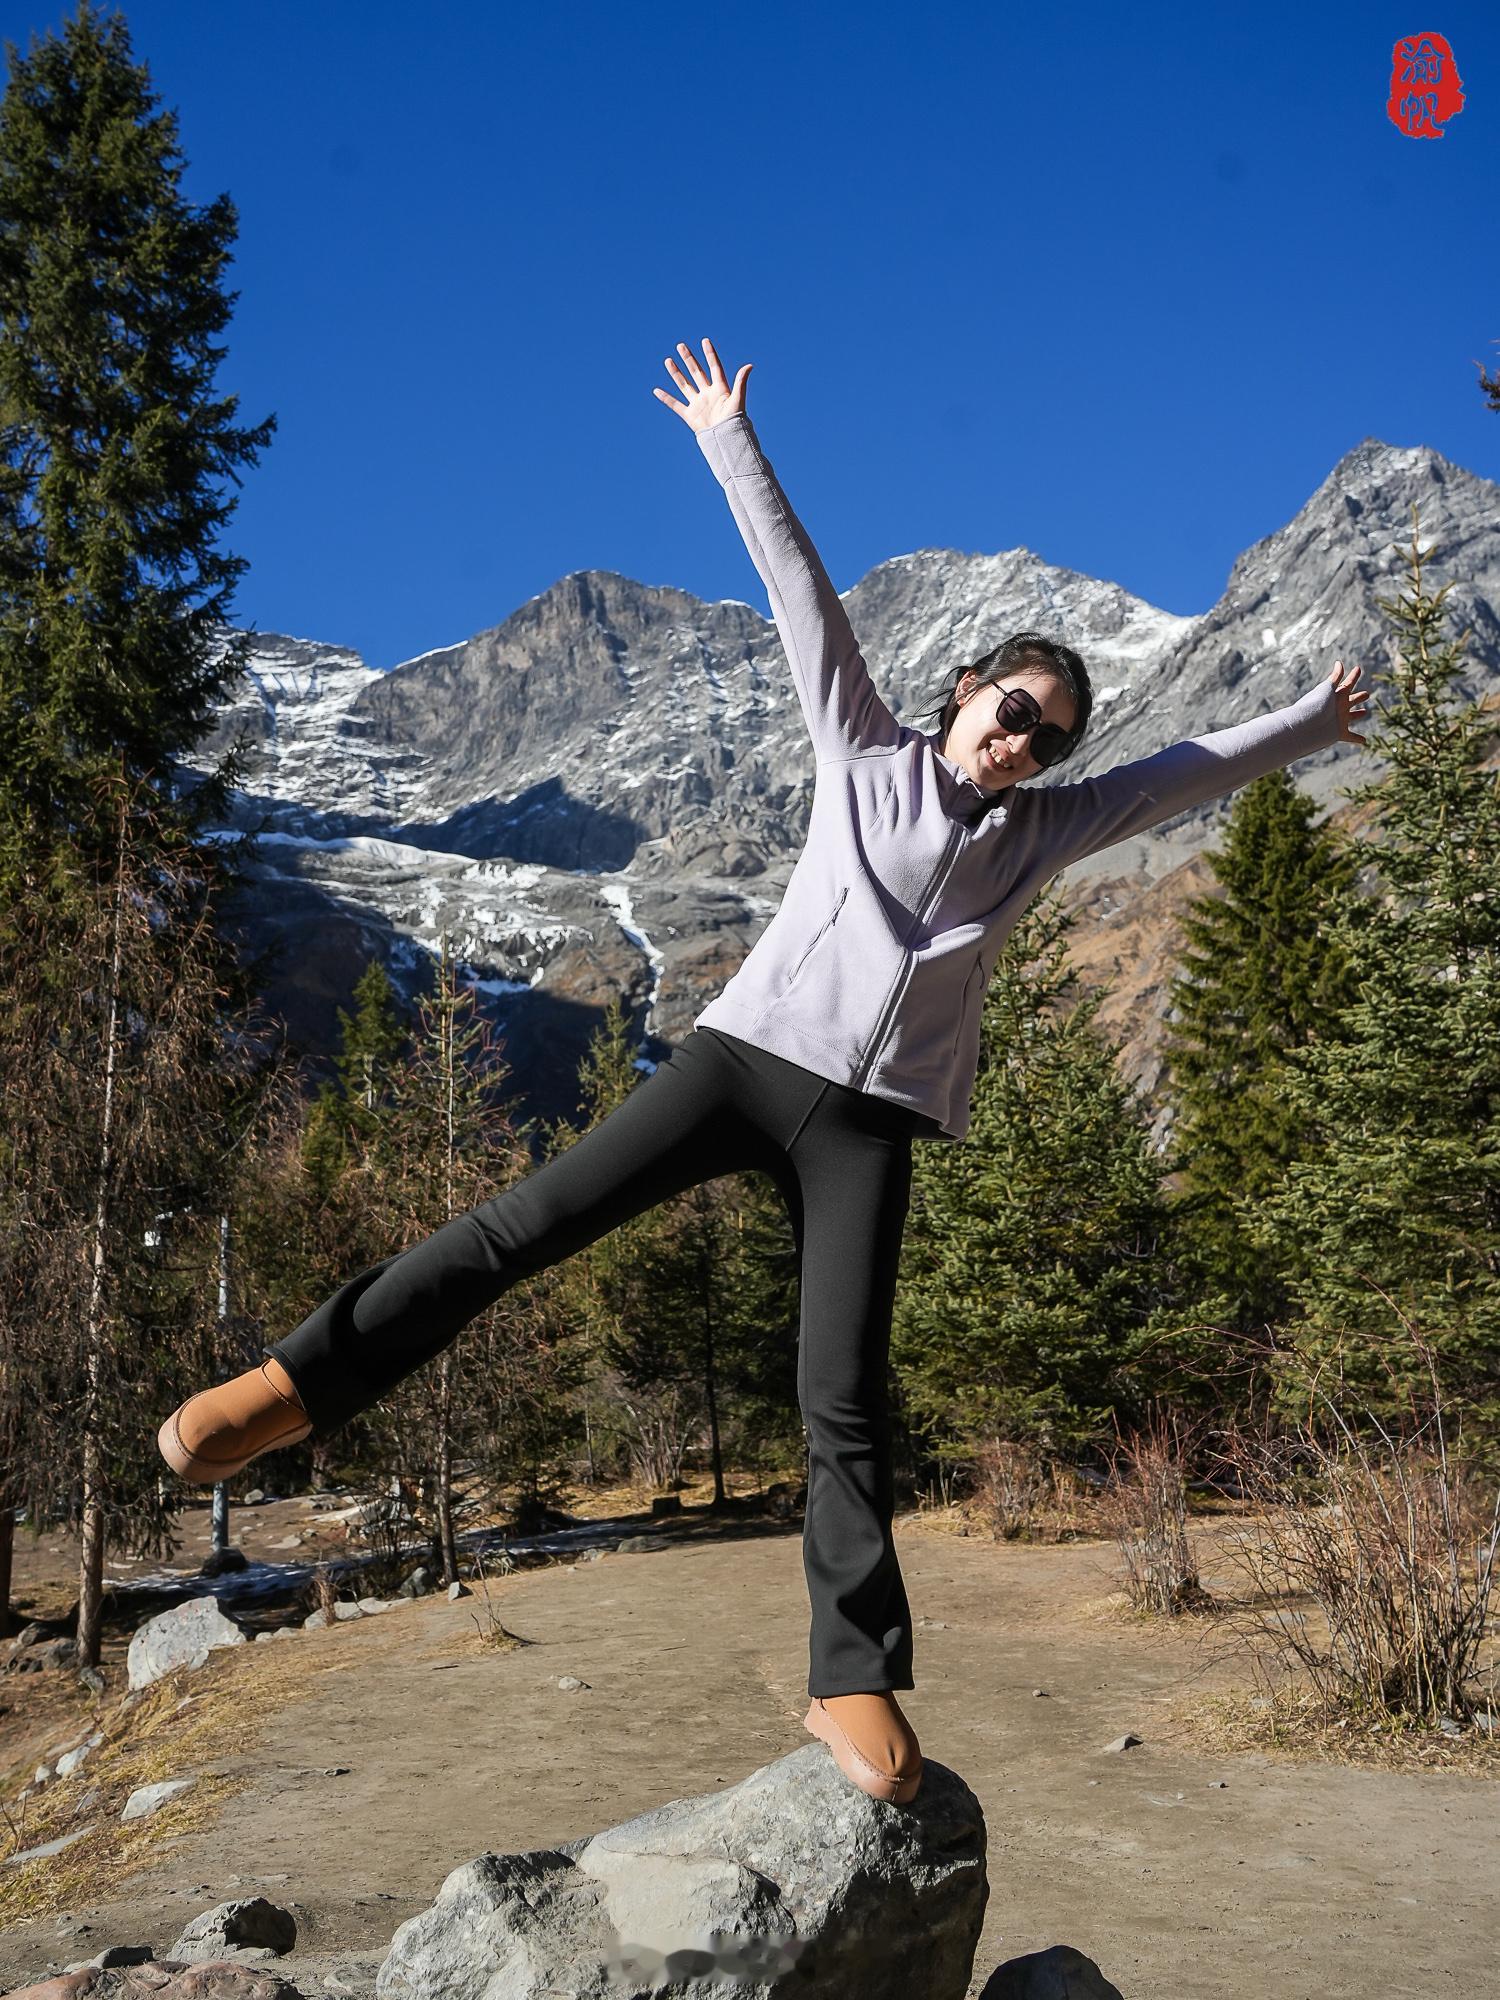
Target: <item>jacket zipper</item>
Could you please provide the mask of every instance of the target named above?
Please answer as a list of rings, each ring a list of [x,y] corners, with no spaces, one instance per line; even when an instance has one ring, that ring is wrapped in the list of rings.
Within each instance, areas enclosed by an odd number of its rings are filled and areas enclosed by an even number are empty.
[[[906,945],[907,955],[901,971],[878,1020],[865,1054],[852,1079],[852,1088],[862,1088],[871,1070],[908,981],[911,964],[909,953],[910,931]],[[951,854],[946,850],[915,919],[913,928],[920,926],[940,895],[962,840],[962,825],[955,826]]]

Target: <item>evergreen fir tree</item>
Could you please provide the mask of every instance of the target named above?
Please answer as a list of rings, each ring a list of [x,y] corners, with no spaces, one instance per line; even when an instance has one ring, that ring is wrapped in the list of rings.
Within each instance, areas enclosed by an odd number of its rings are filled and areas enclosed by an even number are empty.
[[[392,1077],[409,1035],[405,1014],[382,962],[372,955],[353,991],[355,1009],[352,1015],[341,1007],[336,1010],[342,1039],[336,1062],[346,1128],[356,1144],[370,1140],[379,1128],[381,1106],[389,1094]]]
[[[1051,1450],[1074,1453],[1108,1430],[1112,1411],[1134,1412],[1180,1368],[1191,1371],[1195,1343],[1173,1312],[1175,1280],[1162,1163],[1152,1148],[1146,1114],[1119,1071],[1118,1055],[1093,1022],[1104,993],[1073,1003],[1074,977],[1065,941],[1073,920],[1051,893],[1030,908],[1008,941],[987,996],[968,1141],[962,1148],[918,1147],[891,1350],[904,1401],[940,1456],[965,1454],[978,1437],[1034,1438]]]
[[[1287,1303],[1277,1262],[1246,1237],[1238,1219],[1240,1203],[1254,1202],[1311,1143],[1306,1106],[1295,1103],[1283,1085],[1285,1052],[1338,1031],[1341,1009],[1353,995],[1348,965],[1330,946],[1325,925],[1352,891],[1358,858],[1348,845],[1313,820],[1316,807],[1284,771],[1273,771],[1244,787],[1235,800],[1220,847],[1205,856],[1222,894],[1203,896],[1187,906],[1179,920],[1186,941],[1171,988],[1166,1054],[1177,1117],[1173,1133],[1183,1185],[1177,1221],[1203,1287],[1224,1294],[1218,1309],[1237,1333],[1276,1323]]]
[[[215,394],[213,377],[225,351],[212,337],[227,324],[236,295],[221,288],[237,224],[227,195],[200,207],[185,198],[175,113],[160,110],[145,66],[134,63],[123,16],[99,17],[84,0],[60,34],[36,38],[24,57],[8,42],[9,79],[0,108],[0,743],[0,872],[36,878],[39,858],[63,834],[107,858],[111,827],[88,828],[94,780],[117,771],[169,798],[173,762],[207,732],[216,700],[241,674],[247,638],[225,639],[232,590],[245,561],[220,549],[216,539],[238,503],[221,488],[269,442],[274,418],[252,429],[236,425],[237,398]],[[234,753],[175,807],[186,824],[220,817],[237,762]]]
[[[1352,962],[1359,996],[1345,1010],[1342,1034],[1297,1052],[1287,1071],[1297,1113],[1323,1135],[1314,1156],[1291,1164],[1263,1201],[1244,1210],[1246,1226],[1287,1269],[1295,1307],[1287,1332],[1311,1359],[1332,1364],[1376,1413],[1392,1417],[1406,1402],[1417,1357],[1399,1322],[1403,1313],[1432,1344],[1448,1395],[1469,1404],[1475,1445],[1500,1441],[1500,962],[1500,781],[1492,768],[1495,718],[1451,696],[1463,663],[1463,640],[1446,637],[1445,586],[1430,594],[1415,510],[1405,591],[1378,601],[1396,630],[1400,654],[1378,747],[1387,771],[1349,796],[1373,803],[1379,836],[1370,849],[1384,888],[1378,900],[1349,903],[1333,927],[1333,945]]]

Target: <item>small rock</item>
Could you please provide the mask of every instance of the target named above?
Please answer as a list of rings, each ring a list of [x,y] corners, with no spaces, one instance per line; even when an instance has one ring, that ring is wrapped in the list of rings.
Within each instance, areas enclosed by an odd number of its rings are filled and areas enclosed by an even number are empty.
[[[472,1596],[472,1590],[459,1579],[450,1584],[446,1593],[449,1601],[455,1601]]]
[[[9,1672],[36,1672],[72,1664],[76,1659],[76,1640],[68,1635],[49,1639],[43,1639],[22,1649],[15,1650],[7,1660],[5,1670]]]
[[[258,1643],[272,1640],[276,1636],[275,1632],[268,1630],[263,1630],[254,1634],[254,1642]]]
[[[152,1618],[137,1629],[130,1642],[127,1655],[128,1679],[131,1689],[142,1689],[179,1666],[201,1667],[212,1649],[246,1643],[246,1632],[222,1612],[213,1597],[197,1597],[186,1600]]]
[[[1221,1780],[1208,1781],[1208,1788],[1217,1789],[1228,1789],[1227,1781]]]
[[[557,1677],[556,1684],[561,1691],[575,1691],[588,1688],[590,1684],[571,1674],[566,1674]]]
[[[92,1746],[87,1742],[67,1752],[57,1760],[56,1775],[60,1778],[68,1777],[85,1761]]]
[[[1072,1946],[1056,1944],[1042,1951],[1009,1960],[994,1971],[983,1988],[983,2000],[1123,2000],[1120,1991],[1106,1978],[1096,1963]]]
[[[376,1615],[388,1608],[388,1601],[377,1597],[369,1597],[358,1600],[358,1609],[366,1615]]]
[[[0,1865],[11,1867],[22,1865],[36,1859],[52,1856],[59,1853],[84,1836],[91,1828],[86,1824],[50,1841],[8,1856]]]
[[[138,1965],[149,1962],[154,1957],[154,1948],[150,1945],[120,1945],[116,1944],[105,1948],[89,1960],[78,1962],[66,1968],[68,1972]]]
[[[240,1504],[248,1506],[262,1504],[268,1497],[262,1488],[255,1487],[242,1496]]]
[[[335,1604],[333,1608],[333,1614],[336,1621],[346,1621],[363,1617],[365,1613],[359,1603],[341,1602]]]
[[[1122,1752],[1141,1745],[1144,1741],[1139,1736],[1132,1733],[1127,1732],[1103,1747],[1106,1752]]]
[[[260,1947],[280,1955],[293,1950],[298,1930],[291,1913],[261,1896],[225,1901],[190,1921],[166,1956],[170,1959],[216,1958],[233,1949]]]
[[[248,1568],[248,1559],[241,1548],[227,1547],[213,1552],[204,1560],[199,1572],[203,1577],[213,1578],[225,1574],[241,1572]]]
[[[328,1614],[324,1609],[317,1609],[302,1621],[302,1630],[317,1630],[325,1628],[330,1622]]]
[[[53,1777],[54,1773],[50,1765],[44,1763],[38,1765],[35,1769],[32,1782],[38,1786],[44,1785]]]
[[[1032,1689],[1032,1694],[1033,1698],[1050,1698],[1048,1690],[1038,1687]],[[900,1766],[892,1767],[899,1770]]]
[[[435,1580],[430,1570],[424,1566],[420,1566],[411,1572],[398,1588],[397,1596],[404,1598],[415,1598],[429,1593],[434,1589]]]
[[[672,1544],[670,1538],[659,1535],[643,1534],[624,1538],[616,1544],[616,1553],[637,1553],[669,1548]]]
[[[96,1695],[102,1695],[106,1689],[103,1675],[96,1667],[86,1664],[78,1670],[78,1680]]]
[[[121,1822],[126,1823],[153,1813],[169,1800],[194,1782],[192,1778],[157,1782],[138,1788],[130,1794],[121,1814]]]

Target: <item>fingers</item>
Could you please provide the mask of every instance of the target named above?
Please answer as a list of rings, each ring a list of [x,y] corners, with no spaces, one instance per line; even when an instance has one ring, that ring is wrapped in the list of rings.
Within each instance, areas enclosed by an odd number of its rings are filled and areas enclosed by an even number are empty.
[[[683,357],[695,383],[701,390],[709,384],[698,361],[686,343],[677,342],[677,350]]]

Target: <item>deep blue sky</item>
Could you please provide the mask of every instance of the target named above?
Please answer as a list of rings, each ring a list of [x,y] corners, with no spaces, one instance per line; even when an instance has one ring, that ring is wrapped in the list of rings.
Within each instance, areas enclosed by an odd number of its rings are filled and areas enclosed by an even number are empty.
[[[251,560],[235,605],[239,622],[354,646],[381,667],[489,627],[570,570],[599,567],[765,607],[764,594],[692,433],[651,392],[676,341],[712,336],[730,373],[750,359],[749,413],[840,590],[885,558],[920,547],[1029,548],[1184,614],[1212,604],[1238,551],[1288,519],[1344,452],[1366,436],[1437,449],[1500,479],[1500,416],[1485,409],[1473,363],[1500,366],[1500,93],[1492,8],[1277,4],[1194,16],[1177,6],[825,5],[797,0],[715,9],[440,0],[135,0],[121,10],[164,103],[179,112],[190,196],[232,195],[241,220],[223,387],[240,395],[243,422],[277,414],[277,436],[247,480],[227,541]],[[1449,37],[1468,98],[1440,141],[1405,138],[1384,114],[1393,41],[1426,29]],[[0,0],[0,32],[20,45],[63,20],[61,0]]]

